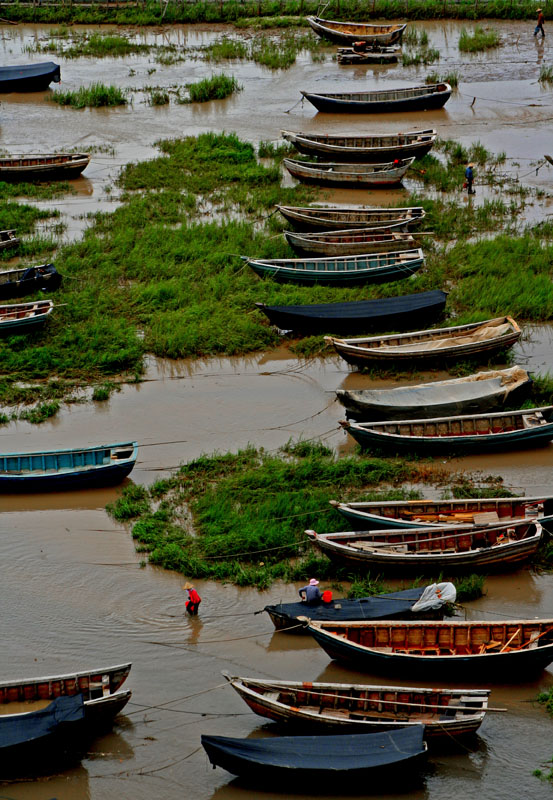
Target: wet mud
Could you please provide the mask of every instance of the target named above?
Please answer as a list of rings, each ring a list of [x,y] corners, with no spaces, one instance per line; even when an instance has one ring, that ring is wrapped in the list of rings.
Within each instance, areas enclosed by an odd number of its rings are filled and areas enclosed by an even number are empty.
[[[269,730],[224,683],[221,672],[303,680],[387,682],[384,675],[363,675],[332,662],[311,639],[275,633],[266,614],[255,615],[266,603],[293,600],[297,587],[276,585],[264,593],[211,583],[197,585],[203,601],[198,619],[186,618],[181,577],[145,565],[126,531],[108,519],[103,506],[117,496],[118,489],[0,497],[0,562],[2,566],[0,632],[0,676],[5,679],[54,673],[132,660],[132,700],[111,733],[96,740],[80,765],[57,772],[55,763],[48,778],[0,785],[0,795],[18,800],[150,798],[212,800],[284,799],[268,786],[251,790],[221,770],[212,771],[199,744],[200,733],[242,736],[266,735]],[[368,130],[366,118],[317,114],[310,105],[296,105],[299,89],[379,88],[423,82],[428,71],[458,69],[461,86],[443,111],[409,115],[409,128],[437,126],[440,135],[469,144],[478,139],[492,151],[506,150],[509,173],[524,175],[524,184],[549,190],[553,173],[545,167],[536,176],[531,164],[550,149],[551,92],[537,83],[540,66],[548,57],[548,42],[535,44],[530,23],[500,23],[504,47],[485,54],[462,56],[456,47],[461,24],[425,22],[431,45],[443,51],[440,63],[425,68],[345,68],[328,59],[321,65],[302,53],[293,69],[274,72],[244,61],[214,66],[195,58],[164,68],[145,55],[121,59],[62,60],[62,90],[101,81],[128,88],[182,84],[224,69],[238,78],[245,91],[224,101],[193,106],[150,107],[138,91],[131,106],[123,109],[74,111],[45,101],[44,94],[2,96],[0,148],[13,152],[110,145],[116,154],[96,153],[82,179],[74,182],[76,194],[41,205],[60,208],[68,225],[67,238],[82,235],[88,212],[113,209],[118,200],[114,180],[122,163],[152,157],[156,139],[209,130],[231,130],[252,141],[277,139],[281,128],[312,131]],[[344,411],[334,398],[334,389],[383,385],[349,369],[339,358],[300,362],[284,345],[275,351],[247,358],[186,362],[149,361],[144,383],[126,386],[107,402],[73,406],[39,427],[20,421],[0,430],[2,451],[74,446],[136,438],[142,447],[132,481],[149,484],[181,463],[204,452],[233,450],[251,443],[275,450],[292,437],[319,437],[342,452],[353,445],[336,426]],[[438,800],[455,795],[470,800],[528,795],[537,800],[550,797],[550,787],[531,774],[552,758],[551,721],[534,700],[539,690],[553,685],[552,669],[536,675],[497,675],[491,705],[508,708],[508,713],[489,714],[476,739],[431,759],[419,786],[407,795],[414,800]],[[471,618],[550,617],[553,604],[552,577],[524,571],[488,579],[486,597],[466,607]],[[442,466],[503,475],[507,484],[534,493],[551,491],[553,447],[528,452],[453,460]],[[543,373],[553,368],[552,328],[531,325],[515,352],[514,362]],[[47,34],[48,26],[1,27],[0,50],[3,63],[27,63],[24,46]],[[201,27],[174,26],[169,33],[137,31],[138,39],[199,46],[231,30],[223,26]],[[400,192],[336,192],[333,201],[389,203],[401,196]],[[369,122],[375,132],[406,129],[405,116],[377,116]],[[532,209],[537,217],[548,213],[550,198],[539,198]],[[361,788],[361,796],[372,797],[370,787]]]

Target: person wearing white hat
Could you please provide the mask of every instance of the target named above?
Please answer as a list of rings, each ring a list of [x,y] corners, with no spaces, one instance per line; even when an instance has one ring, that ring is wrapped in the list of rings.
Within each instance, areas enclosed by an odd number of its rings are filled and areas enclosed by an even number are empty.
[[[541,8],[538,8],[536,12],[538,14],[537,23],[534,33],[534,36],[537,36],[538,32],[541,31],[542,39],[545,35],[543,26],[545,19]]]
[[[299,589],[299,594],[302,600],[305,601],[307,605],[316,605],[322,602],[322,597],[318,587],[319,583],[318,579],[312,578],[307,585]]]

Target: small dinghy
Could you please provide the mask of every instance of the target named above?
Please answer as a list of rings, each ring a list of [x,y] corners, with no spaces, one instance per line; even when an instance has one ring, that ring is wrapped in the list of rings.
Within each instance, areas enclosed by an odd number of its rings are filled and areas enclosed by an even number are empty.
[[[384,776],[389,778],[415,768],[426,756],[427,745],[424,741],[424,725],[417,726],[369,734],[350,734],[323,736],[298,736],[255,739],[202,735],[201,742],[213,766],[219,766],[231,773],[252,780],[261,781],[267,787],[267,781],[279,783],[286,782],[289,788],[297,783],[321,786],[337,781],[344,782],[371,781]]]
[[[283,163],[293,177],[304,183],[328,186],[343,186],[351,188],[369,188],[398,185],[415,159],[411,157],[391,162],[376,164],[366,164],[362,163],[352,164],[343,163],[307,162],[284,158]]]
[[[358,41],[362,41],[381,46],[387,46],[400,43],[407,25],[405,24],[377,25],[365,23],[345,22],[324,19],[317,16],[308,16],[307,20],[312,29],[321,37],[340,44],[353,44]]]
[[[447,83],[440,83],[417,87],[386,90],[331,93],[318,93],[301,91],[302,96],[314,105],[319,112],[338,113],[391,113],[437,109],[442,108],[451,96],[451,86]]]
[[[0,157],[0,181],[16,181],[21,182],[46,181],[54,179],[64,180],[78,177],[90,162],[90,155],[79,153],[57,153],[55,154],[31,154],[13,155],[6,157]]]
[[[6,230],[0,231],[0,249],[8,249],[16,247],[20,244],[20,239],[16,235],[15,229]]]
[[[369,134],[365,135],[349,134],[319,134],[285,131],[281,130],[281,136],[295,146],[298,151],[306,155],[323,158],[331,161],[381,163],[413,157],[420,158],[429,152],[436,141],[437,133],[433,128],[389,135]]]
[[[374,447],[387,450],[416,452],[426,455],[434,454],[447,455],[454,453],[473,453],[503,451],[548,445],[553,438],[553,405],[516,411],[446,417],[424,420],[407,420],[357,423],[343,420],[339,424],[364,448]]]
[[[365,42],[357,42],[354,47],[343,48],[339,48],[337,54],[336,59],[338,64],[346,65],[369,64],[394,64],[398,62],[399,55],[401,51],[400,47],[391,46],[389,47],[382,47],[378,45],[370,45]]]
[[[528,395],[532,385],[532,379],[522,367],[516,366],[503,370],[485,371],[459,378],[387,389],[336,390],[337,398],[348,411],[348,416],[357,420],[429,418],[441,416],[493,411],[509,403],[519,402]]]
[[[260,303],[255,304],[280,330],[289,330],[308,335],[327,333],[359,333],[374,330],[396,330],[409,327],[423,320],[427,322],[440,316],[445,308],[447,293],[438,290],[381,299],[339,303],[287,306],[270,306]]]
[[[424,738],[430,740],[464,736],[475,732],[483,722],[488,707],[489,689],[444,689],[352,684],[284,681],[231,676],[223,672],[225,678],[254,713],[273,721],[324,733],[354,732],[360,733],[412,727],[421,724],[425,725]]]
[[[421,248],[393,253],[372,254],[335,258],[290,259],[253,259],[242,257],[255,272],[262,277],[270,277],[279,282],[292,282],[305,284],[350,285],[368,283],[384,283],[409,277],[420,269],[424,263],[424,257]]]
[[[416,248],[416,239],[408,232],[374,232],[369,229],[353,229],[351,230],[305,233],[285,231],[284,236],[287,242],[298,255],[330,256],[359,255],[366,253],[373,253],[406,250]]]
[[[53,291],[60,287],[62,278],[53,264],[44,264],[33,267],[19,268],[10,270],[0,271],[0,299],[9,299],[13,297],[29,294],[38,290],[44,290]]]
[[[421,207],[393,208],[379,208],[364,206],[316,206],[304,207],[282,206],[275,206],[295,230],[302,231],[322,231],[365,228],[391,229],[399,231],[418,227],[425,217],[425,210]]]
[[[23,92],[33,92],[47,89],[51,82],[59,83],[61,80],[61,75],[60,66],[52,62],[41,62],[41,63],[25,65],[0,67],[0,93]]]
[[[51,314],[54,307],[53,301],[48,299],[34,302],[5,305],[0,305],[0,335],[6,335],[26,333],[43,325]]]

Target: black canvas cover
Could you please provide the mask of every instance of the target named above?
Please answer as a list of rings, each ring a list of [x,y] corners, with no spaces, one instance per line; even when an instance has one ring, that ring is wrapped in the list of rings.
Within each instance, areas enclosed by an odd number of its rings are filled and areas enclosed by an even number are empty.
[[[427,321],[429,317],[436,316],[445,308],[447,294],[440,290],[380,299],[339,303],[284,306],[267,306],[259,304],[260,309],[268,316],[271,322],[280,328],[315,333],[360,333],[376,330],[396,330],[414,322],[417,318]]]
[[[350,600],[346,599],[338,599],[316,605],[309,605],[303,602],[269,605],[264,608],[265,611],[288,617],[292,626],[299,616],[306,616],[313,620],[336,622],[340,621],[390,619],[407,615],[413,605],[421,596],[425,588],[423,586],[397,592]]]
[[[41,710],[7,716],[0,715],[0,752],[23,745],[43,740],[56,733],[61,725],[76,723],[84,719],[84,707],[82,694],[71,696],[62,696],[57,698],[45,708]]]
[[[250,774],[261,769],[281,771],[290,771],[290,777],[300,776],[303,771],[316,772],[318,777],[331,776],[341,773],[359,772],[393,766],[423,754],[426,748],[423,741],[424,725],[368,734],[316,736],[291,736],[257,739],[249,739],[202,735],[201,740],[211,762],[223,767],[236,774]]]

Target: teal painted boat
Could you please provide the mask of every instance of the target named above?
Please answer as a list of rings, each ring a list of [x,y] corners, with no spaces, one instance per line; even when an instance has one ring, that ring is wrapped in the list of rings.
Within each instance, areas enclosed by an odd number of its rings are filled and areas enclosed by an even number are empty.
[[[370,423],[358,423],[341,421],[340,425],[364,448],[374,447],[394,451],[409,451],[424,454],[437,454],[448,455],[455,452],[469,453],[488,452],[545,446],[553,439],[553,406],[542,407],[508,412],[435,418],[427,420],[405,420]]]
[[[0,305],[0,335],[10,335],[14,333],[23,333],[37,328],[44,324],[53,311],[54,305],[52,300],[42,300],[33,302],[5,305]]]
[[[369,254],[343,257],[335,257],[304,259],[252,259],[248,257],[242,257],[255,272],[262,277],[270,277],[279,282],[289,282],[306,284],[351,285],[365,283],[384,283],[408,277],[418,271],[424,264],[423,251],[418,248],[399,252]]]
[[[0,454],[0,491],[37,491],[57,489],[61,490],[91,486],[116,484],[122,481],[133,469],[138,453],[137,442],[128,442],[84,448],[57,450],[27,453],[16,453]]]

